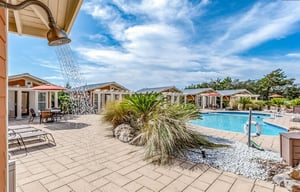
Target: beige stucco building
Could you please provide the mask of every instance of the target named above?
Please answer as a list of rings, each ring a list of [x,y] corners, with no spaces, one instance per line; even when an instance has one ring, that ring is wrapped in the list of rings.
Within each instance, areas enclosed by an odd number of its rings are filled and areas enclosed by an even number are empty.
[[[23,116],[29,116],[29,109],[33,108],[35,112],[50,108],[58,107],[58,94],[59,90],[35,90],[34,88],[41,85],[51,84],[44,80],[34,76],[27,73],[15,75],[8,77],[8,117],[11,118],[22,119]]]

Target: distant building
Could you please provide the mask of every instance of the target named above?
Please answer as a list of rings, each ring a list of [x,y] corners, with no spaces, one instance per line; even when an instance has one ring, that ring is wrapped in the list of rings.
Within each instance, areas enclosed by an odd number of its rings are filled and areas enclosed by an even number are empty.
[[[219,107],[223,108],[224,106],[224,102],[228,103],[230,108],[231,107],[232,107],[233,102],[234,102],[240,99],[241,98],[248,98],[252,100],[257,100],[259,96],[252,93],[246,89],[236,89],[234,90],[217,90],[217,94],[218,92],[220,95],[220,100],[221,106]]]
[[[184,89],[183,92],[185,100],[185,103],[192,103],[199,107],[200,108],[204,109],[207,108],[218,108],[217,99],[218,93],[214,90],[210,88],[199,88],[197,89]]]
[[[163,87],[159,87],[147,88],[143,88],[135,92],[138,93],[144,94],[147,93],[162,93],[162,95],[168,99],[171,103],[180,103],[180,99],[183,95],[181,90],[178,89],[174,86],[167,86]]]
[[[34,90],[33,88],[41,85],[50,84],[49,82],[34,76],[28,73],[22,73],[24,74],[13,75],[8,77],[8,116],[11,118],[22,119],[22,116],[26,116],[29,115],[29,109],[32,108],[36,111],[42,110],[48,108],[54,107],[58,107],[58,90]]]
[[[124,95],[129,95],[133,93],[128,89],[121,85],[115,82],[104,82],[106,83],[89,84],[82,87],[79,87],[86,91],[90,99],[91,104],[92,104],[97,111],[100,111],[105,107],[106,103],[110,101],[121,100],[126,96]]]

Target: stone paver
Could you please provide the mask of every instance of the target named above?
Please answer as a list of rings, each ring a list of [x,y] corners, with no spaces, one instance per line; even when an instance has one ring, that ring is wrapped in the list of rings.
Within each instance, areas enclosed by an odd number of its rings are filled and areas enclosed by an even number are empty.
[[[46,131],[52,133],[55,138],[57,145],[53,146],[45,145],[29,148],[29,152],[27,156],[22,153],[17,152],[11,156],[17,163],[17,191],[24,192],[71,192],[110,192],[114,192],[118,191],[123,192],[151,192],[156,191],[171,192],[175,191],[196,192],[213,192],[217,191],[244,192],[266,192],[270,191],[281,192],[286,192],[287,190],[269,182],[251,179],[231,173],[221,171],[203,164],[197,164],[180,160],[175,161],[174,165],[168,167],[155,166],[143,160],[143,148],[130,145],[121,142],[111,137],[111,126],[101,122],[101,115],[86,115],[56,123],[49,123],[41,124],[34,122],[32,126]],[[246,142],[247,137],[243,134],[228,132],[212,129],[197,127],[197,130],[204,134],[217,136],[238,141]],[[257,137],[257,142],[267,149],[271,149],[278,152],[279,150],[279,137],[265,136]],[[14,121],[9,124],[27,124],[27,121]],[[281,121],[276,120],[277,123]]]

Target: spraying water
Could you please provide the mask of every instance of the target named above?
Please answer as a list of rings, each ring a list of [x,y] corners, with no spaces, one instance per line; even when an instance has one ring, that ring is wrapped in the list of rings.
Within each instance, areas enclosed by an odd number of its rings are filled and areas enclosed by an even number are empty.
[[[70,93],[71,113],[74,114],[88,114],[93,113],[93,108],[91,102],[90,104],[90,99],[86,89],[86,84],[82,75],[80,72],[80,68],[77,62],[74,58],[73,53],[71,48],[68,44],[60,46],[56,46],[55,49],[58,59],[60,63],[62,74],[65,79],[69,84],[71,86]]]

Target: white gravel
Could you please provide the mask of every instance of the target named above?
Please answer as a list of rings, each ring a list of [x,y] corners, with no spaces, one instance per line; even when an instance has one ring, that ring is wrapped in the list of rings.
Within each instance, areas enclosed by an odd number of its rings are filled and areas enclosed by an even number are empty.
[[[185,158],[193,162],[198,163],[204,163],[221,170],[231,172],[236,174],[243,175],[250,178],[257,179],[265,180],[269,179],[268,172],[273,168],[274,170],[274,164],[283,164],[282,159],[279,154],[271,151],[261,151],[251,147],[249,148],[247,145],[240,142],[230,141],[229,140],[212,137],[206,137],[210,140],[216,143],[221,143],[229,145],[229,147],[220,148],[214,149],[205,149],[206,158],[203,158],[201,154],[201,150],[195,149],[190,150],[185,153]],[[263,164],[260,163],[256,160],[262,160]]]

